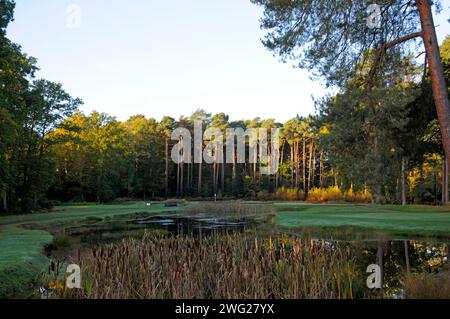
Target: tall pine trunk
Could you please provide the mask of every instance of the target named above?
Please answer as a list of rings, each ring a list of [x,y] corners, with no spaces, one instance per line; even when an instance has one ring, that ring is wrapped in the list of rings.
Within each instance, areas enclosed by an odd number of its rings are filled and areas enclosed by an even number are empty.
[[[220,182],[221,180],[220,188],[222,196],[225,196],[225,164],[226,160],[225,155],[225,147],[222,143],[220,150],[220,152],[219,161],[222,163],[219,163],[220,173]]]
[[[258,144],[256,142],[256,145],[254,145],[255,149],[253,159],[253,181],[256,181],[256,177],[257,163]]]
[[[212,167],[212,176],[213,192],[213,196],[214,198],[217,193],[216,184],[216,161],[214,160]]]
[[[232,191],[233,197],[236,193],[236,178],[237,174],[236,161],[236,147],[235,143],[233,143],[232,158]]]
[[[446,156],[444,156],[442,168],[442,203],[443,205],[447,205],[449,201],[448,182],[448,176],[449,172],[448,167],[449,167],[448,160]]]
[[[307,192],[306,181],[306,164],[307,160],[306,155],[306,140],[303,140],[303,189],[305,193]]]
[[[312,140],[310,143],[309,155],[308,172],[308,185],[307,183],[308,193],[312,185],[312,180],[313,162],[313,155],[314,143]]]
[[[190,189],[192,192],[194,181],[194,163],[192,163],[190,164],[191,170],[191,172],[190,177],[191,175],[190,184]]]
[[[168,155],[169,144],[168,146],[168,139],[166,136],[165,141],[165,195],[166,199],[167,199],[169,195],[168,190],[168,177],[169,171],[168,173],[169,168]]]
[[[180,192],[180,196],[182,199],[183,195],[184,178],[184,163],[182,160],[180,167],[180,184],[179,188]]]
[[[198,190],[198,195],[201,196],[202,194],[202,163],[199,163],[198,166],[198,187],[197,192]]]
[[[6,189],[3,188],[1,191],[1,196],[2,200],[3,210],[6,212],[8,210],[7,199],[7,194]]]
[[[180,170],[180,164],[177,164],[177,169],[176,184],[176,196],[178,199],[179,195],[179,186]]]
[[[403,157],[401,161],[401,190],[402,204],[403,206],[407,205],[406,192],[406,159]]]
[[[216,185],[215,184],[216,194],[219,192],[219,179],[220,167],[220,163],[217,163],[216,166],[216,175],[215,179]]]
[[[316,167],[317,159],[316,155],[317,151],[317,146],[318,145],[314,144],[313,155],[313,159],[312,176],[312,187],[314,188],[316,184],[316,178],[315,180],[316,172]]]
[[[323,188],[324,186],[324,162],[323,164],[324,158],[324,152],[325,151],[321,150],[320,155],[319,174],[320,184],[320,188]]]
[[[433,95],[440,125],[440,129],[444,146],[445,153],[449,162],[450,159],[450,105],[448,95],[448,91],[444,75],[443,66],[440,56],[439,46],[436,34],[430,0],[416,0],[422,27],[422,35],[428,62],[431,79]]]
[[[283,141],[281,149],[280,159],[279,168],[276,175],[276,190],[278,190],[280,184],[282,184],[283,180],[283,176],[281,173],[282,165],[284,161],[284,155],[285,141]]]
[[[221,163],[221,189],[222,195],[225,195],[225,163]]]
[[[378,266],[380,267],[381,286],[382,291],[383,290],[384,282],[384,245],[385,245],[382,241],[378,241],[377,248],[377,258],[376,256]]]
[[[294,147],[295,146],[291,145],[291,176],[291,187],[293,187],[295,186],[294,179],[294,171],[296,171],[296,168],[294,162]]]
[[[411,273],[411,269],[409,253],[409,241],[405,240],[404,242],[405,258],[406,270],[407,274],[409,274]]]
[[[298,141],[296,142],[295,143],[295,158],[296,168],[295,166],[296,176],[295,187],[297,188],[299,187],[300,169],[300,142]]]

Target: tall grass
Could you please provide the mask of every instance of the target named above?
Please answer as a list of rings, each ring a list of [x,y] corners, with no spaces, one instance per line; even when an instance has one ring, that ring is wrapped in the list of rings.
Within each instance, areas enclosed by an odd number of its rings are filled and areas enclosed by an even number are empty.
[[[321,241],[300,240],[296,238],[260,239],[246,235],[235,234],[224,236],[212,236],[204,238],[182,237],[153,237],[146,236],[141,240],[125,240],[122,244],[105,246],[91,251],[81,258],[83,281],[82,291],[60,291],[59,298],[92,298],[96,299],[111,298],[135,299],[148,298],[154,299],[167,298],[175,299],[210,298],[214,299],[225,298],[295,298],[354,298],[352,280],[355,275],[355,263],[347,251]]]
[[[450,299],[450,271],[445,271],[437,274],[433,273],[409,274],[405,276],[404,281],[405,297],[409,299]]]

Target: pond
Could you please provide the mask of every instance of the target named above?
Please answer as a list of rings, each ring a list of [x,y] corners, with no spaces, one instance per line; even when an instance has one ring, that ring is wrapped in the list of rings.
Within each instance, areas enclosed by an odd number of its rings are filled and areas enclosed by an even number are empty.
[[[367,273],[367,267],[374,264],[380,266],[384,292],[395,298],[403,298],[402,279],[406,273],[436,273],[450,266],[449,252],[450,242],[442,239],[430,239],[396,238],[386,234],[370,233],[364,239],[346,238],[345,233],[337,240],[320,233],[315,233],[311,230],[302,229],[297,232],[291,230],[288,235],[309,238],[313,240],[322,241],[328,246],[339,245],[351,251],[356,261],[358,269],[362,274]],[[278,236],[285,234],[282,230],[274,228],[270,222],[256,222],[251,219],[224,219],[209,217],[195,218],[158,216],[131,221],[136,225],[151,229],[160,229],[171,233],[175,235],[204,236],[237,232],[254,232],[259,235]]]
[[[233,217],[202,213],[194,216],[185,215],[181,216],[174,212],[158,216],[142,214],[107,220],[78,224],[65,229],[65,233],[76,242],[73,255],[69,257],[64,250],[51,257],[73,260],[76,264],[80,254],[77,246],[82,247],[87,250],[107,244],[117,248],[126,239],[133,238],[139,241],[146,234],[158,242],[160,238],[179,239],[180,243],[184,243],[186,238],[196,239],[205,237],[221,242],[229,236],[233,241],[230,247],[239,247],[237,243],[243,244],[246,238],[250,238],[250,243],[256,239],[261,240],[276,239],[290,251],[293,239],[315,244],[319,247],[325,247],[328,251],[340,254],[345,252],[345,260],[352,260],[355,272],[353,279],[356,298],[376,298],[380,297],[405,298],[404,283],[407,274],[435,274],[450,269],[449,250],[450,240],[443,238],[398,237],[388,234],[347,227],[330,229],[325,228],[308,228],[288,229],[277,226],[274,221],[275,215],[269,214],[261,219],[253,217],[249,214],[239,217]],[[368,289],[366,280],[372,274],[367,272],[369,266],[378,265],[383,289]],[[444,280],[440,281],[433,277],[434,284],[429,286],[436,290],[448,285]],[[193,245],[195,251],[184,252],[190,256],[196,256],[207,248]],[[326,262],[336,261],[335,265],[340,265],[335,270],[339,272],[342,267],[338,259],[333,259]],[[306,250],[307,258],[316,258]],[[239,264],[249,260],[243,257]],[[426,277],[422,282],[428,282]]]

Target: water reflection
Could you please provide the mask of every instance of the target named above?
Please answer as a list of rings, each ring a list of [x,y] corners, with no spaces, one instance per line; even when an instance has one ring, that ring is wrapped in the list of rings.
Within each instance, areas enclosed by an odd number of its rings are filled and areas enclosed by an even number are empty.
[[[221,234],[233,232],[239,232],[256,227],[256,223],[251,220],[243,219],[232,220],[213,218],[194,218],[176,217],[172,218],[158,217],[152,217],[133,221],[134,224],[140,225],[152,229],[162,229],[176,235],[208,235],[212,233],[221,233]]]
[[[380,266],[382,278],[382,284],[384,292],[389,295],[399,297],[403,297],[402,284],[402,279],[406,274],[415,273],[437,273],[449,267],[449,244],[430,241],[426,242],[413,240],[394,240],[384,241],[380,240],[378,241],[366,241],[346,243],[347,246],[354,251],[360,272],[364,273],[367,266],[371,264],[376,264]]]

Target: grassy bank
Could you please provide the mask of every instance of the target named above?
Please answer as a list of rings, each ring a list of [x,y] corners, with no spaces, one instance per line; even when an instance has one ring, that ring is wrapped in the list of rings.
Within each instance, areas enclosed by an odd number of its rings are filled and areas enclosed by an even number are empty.
[[[51,212],[47,213],[40,213],[25,215],[15,215],[0,217],[0,226],[5,225],[15,225],[35,223],[49,223],[57,221],[67,221],[87,218],[90,217],[98,217],[102,218],[135,213],[157,213],[180,210],[176,207],[168,208],[159,203],[147,206],[145,202],[136,202],[136,203],[112,205],[80,205],[60,206],[56,208]]]
[[[48,260],[43,251],[43,247],[52,240],[52,236],[47,232],[39,230],[31,230],[13,226],[0,227],[0,298],[17,297],[29,297],[32,293],[36,275],[48,265]]]

